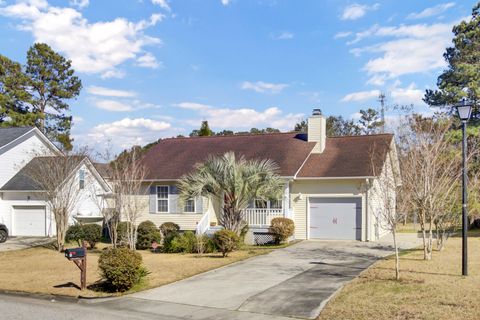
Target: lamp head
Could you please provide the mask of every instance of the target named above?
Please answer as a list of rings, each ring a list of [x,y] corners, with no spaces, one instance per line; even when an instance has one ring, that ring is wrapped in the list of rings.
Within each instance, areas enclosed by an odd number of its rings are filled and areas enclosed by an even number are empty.
[[[470,118],[472,110],[472,104],[469,102],[464,98],[461,103],[455,106],[457,110],[457,113],[459,117],[462,121],[466,121]]]

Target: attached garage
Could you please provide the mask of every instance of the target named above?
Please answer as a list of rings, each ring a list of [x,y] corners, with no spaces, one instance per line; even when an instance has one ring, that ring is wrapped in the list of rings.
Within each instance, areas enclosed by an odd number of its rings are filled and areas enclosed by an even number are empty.
[[[361,219],[362,215],[361,198],[353,198],[309,198],[309,205],[310,220],[309,229],[309,237],[313,239],[356,240],[361,240]]]
[[[13,230],[12,235],[17,236],[46,236],[46,211],[44,206],[15,206],[13,216]]]

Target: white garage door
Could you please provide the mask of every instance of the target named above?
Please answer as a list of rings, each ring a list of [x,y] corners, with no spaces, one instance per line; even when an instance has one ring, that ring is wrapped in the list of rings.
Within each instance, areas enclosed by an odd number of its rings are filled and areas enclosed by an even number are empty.
[[[317,239],[330,239],[357,240],[361,239],[361,198],[310,198],[310,238]]]
[[[12,234],[15,236],[46,236],[46,218],[45,207],[37,206],[15,206],[14,209],[14,229]]]

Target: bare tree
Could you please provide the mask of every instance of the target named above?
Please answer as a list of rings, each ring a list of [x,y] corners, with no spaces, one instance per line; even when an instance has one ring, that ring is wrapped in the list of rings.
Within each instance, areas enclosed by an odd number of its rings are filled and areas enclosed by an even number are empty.
[[[373,196],[373,201],[369,201],[370,207],[375,217],[378,227],[386,231],[390,232],[393,238],[393,244],[395,252],[395,276],[396,280],[400,280],[400,263],[399,250],[397,240],[397,225],[403,221],[404,217],[405,208],[398,206],[396,195],[400,193],[401,187],[401,182],[400,173],[394,159],[391,158],[391,154],[396,150],[386,140],[383,145],[374,144],[370,150],[371,158],[372,173],[376,178],[371,181],[370,186],[370,191]],[[381,166],[378,161],[379,156],[385,159],[384,163]]]
[[[112,181],[114,193],[113,196],[114,223],[118,224],[120,217],[128,222],[127,227],[127,238],[130,250],[135,250],[137,237],[137,221],[143,210],[147,207],[148,203],[141,196],[146,187],[148,191],[148,187],[144,183],[147,172],[146,167],[141,163],[138,151],[134,148],[129,152],[124,154],[111,163],[112,173]],[[113,238],[117,238],[116,231]],[[111,241],[117,241],[113,239]]]
[[[33,158],[30,162],[25,165],[21,171],[25,178],[30,180],[36,189],[42,192],[48,208],[53,213],[56,224],[56,239],[58,252],[64,250],[66,230],[67,230],[70,216],[80,201],[86,197],[85,192],[80,192],[81,188],[79,178],[77,173],[80,168],[88,159],[84,152],[78,152],[74,154],[65,154],[53,156],[40,155]],[[89,183],[85,179],[84,184]]]
[[[449,215],[445,215],[446,209],[450,206],[455,196],[458,179],[460,172],[460,158],[454,146],[447,138],[447,134],[451,126],[451,120],[446,117],[438,116],[427,118],[415,114],[406,118],[406,122],[401,124],[399,138],[401,166],[403,188],[402,193],[407,195],[404,200],[411,212],[417,212],[422,233],[425,260],[430,260],[432,256],[433,230],[436,221],[445,223]]]

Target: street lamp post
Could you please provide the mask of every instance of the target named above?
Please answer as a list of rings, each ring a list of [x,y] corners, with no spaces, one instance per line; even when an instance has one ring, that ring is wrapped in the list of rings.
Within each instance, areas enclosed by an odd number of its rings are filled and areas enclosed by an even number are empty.
[[[467,139],[466,134],[467,122],[471,116],[472,106],[466,99],[463,99],[461,104],[455,106],[457,110],[458,115],[462,123],[462,275],[467,277],[468,273],[468,263],[467,240],[468,221],[467,202],[467,164],[466,160],[467,156]]]

